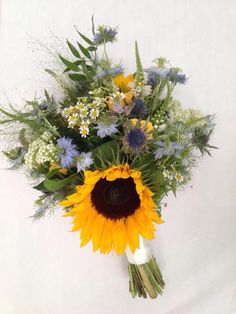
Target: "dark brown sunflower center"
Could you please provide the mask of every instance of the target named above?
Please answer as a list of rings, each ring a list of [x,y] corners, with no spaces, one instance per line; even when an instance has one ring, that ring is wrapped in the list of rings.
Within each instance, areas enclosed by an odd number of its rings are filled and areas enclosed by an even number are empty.
[[[106,217],[114,220],[126,217],[133,214],[140,204],[139,196],[136,190],[135,184],[132,178],[126,179],[117,179],[113,181],[108,181],[105,179],[100,179],[96,184],[91,194],[91,199],[94,206],[99,213]]]

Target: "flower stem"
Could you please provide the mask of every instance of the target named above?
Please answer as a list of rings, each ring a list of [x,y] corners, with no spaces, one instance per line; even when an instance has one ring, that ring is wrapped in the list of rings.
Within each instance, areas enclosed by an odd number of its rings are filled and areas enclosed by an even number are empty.
[[[130,280],[129,281],[129,289],[133,298],[137,296],[147,298],[147,293],[150,298],[155,298],[159,295],[162,295],[162,291],[164,288],[165,284],[162,277],[159,267],[154,257],[152,257],[147,263],[139,265],[129,263],[128,268]]]

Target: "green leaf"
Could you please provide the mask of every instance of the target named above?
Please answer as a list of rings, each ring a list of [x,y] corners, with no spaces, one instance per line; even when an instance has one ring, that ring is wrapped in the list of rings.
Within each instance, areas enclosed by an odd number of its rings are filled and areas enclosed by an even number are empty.
[[[93,156],[95,165],[99,168],[106,168],[109,162],[115,163],[114,156],[118,156],[119,152],[119,148],[116,141],[115,140],[111,140],[99,146],[93,150]]]
[[[45,188],[44,184],[44,181],[35,186],[33,188],[39,191],[43,192],[47,192],[49,191]]]
[[[81,181],[77,173],[76,173],[67,178],[62,180],[58,179],[45,179],[43,183],[45,188],[49,191],[51,192],[55,192],[60,190],[64,188],[66,185],[70,184],[75,185],[73,184],[77,184]]]
[[[74,81],[85,81],[86,80],[86,76],[82,74],[74,73],[73,74],[69,74],[70,79]]]
[[[89,59],[91,59],[91,55],[88,50],[84,47],[78,42],[77,43],[80,48],[80,49],[85,56]]]
[[[73,63],[75,62],[72,62],[66,59],[59,55],[59,57],[64,64],[65,64],[67,68],[73,71],[78,72],[80,71],[76,64]]]
[[[86,48],[88,49],[86,50],[92,51],[96,51],[97,49],[97,47],[95,46],[90,46]]]
[[[83,60],[76,60],[78,61],[74,61],[73,64],[75,64],[77,66],[81,65],[83,62]],[[63,72],[64,73],[69,72],[67,71],[72,71],[67,67]]]
[[[46,69],[44,70],[54,78],[57,79],[58,77],[58,75],[53,71],[49,69]]]
[[[52,169],[54,170],[50,170],[46,175],[46,178],[49,179],[50,179],[56,174],[57,174],[59,169]]]
[[[27,148],[29,144],[27,140],[26,141],[25,133],[26,129],[24,128],[20,130],[19,135],[19,141],[22,146],[26,148]]]
[[[60,201],[64,199],[66,196],[65,192],[63,191],[59,191],[61,192],[57,192],[54,196],[53,199],[56,201]]]
[[[67,40],[67,43],[69,48],[74,56],[80,59],[81,57],[79,52],[73,44],[68,41],[70,40]]]
[[[167,90],[166,97],[162,106],[161,105],[161,110],[162,114],[164,114],[171,100],[171,89],[169,81],[167,79],[166,84]]]
[[[77,28],[75,26],[76,30],[83,40],[90,45],[94,45],[93,41],[92,41],[87,37],[80,32],[79,32]]]

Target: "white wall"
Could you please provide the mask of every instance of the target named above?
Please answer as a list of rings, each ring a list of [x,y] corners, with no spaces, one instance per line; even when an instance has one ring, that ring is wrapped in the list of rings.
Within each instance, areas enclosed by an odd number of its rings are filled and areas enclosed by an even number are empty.
[[[57,86],[42,69],[51,62],[46,52],[33,42],[41,41],[52,45],[55,41],[49,31],[62,38],[76,40],[77,36],[73,27],[74,23],[84,32],[90,31],[90,16],[94,12],[97,23],[119,25],[119,40],[109,51],[114,60],[122,60],[129,71],[134,70],[134,40],[138,39],[143,63],[147,67],[156,56],[166,56],[174,65],[181,66],[190,78],[187,86],[176,89],[176,96],[187,106],[196,106],[208,113],[216,113],[217,127],[211,143],[221,148],[213,152],[213,158],[206,157],[194,172],[193,188],[179,194],[177,200],[171,196],[167,199],[168,207],[162,212],[166,223],[160,227],[151,246],[159,262],[166,281],[164,296],[155,300],[132,299],[128,292],[128,278],[125,258],[113,255],[103,256],[91,253],[91,247],[79,248],[78,234],[71,233],[69,220],[61,217],[61,212],[34,224],[28,218],[32,213],[33,202],[37,194],[22,174],[0,170],[0,314],[116,314],[120,313],[129,314],[153,313],[168,314],[236,314],[236,270],[235,225],[236,211],[235,174],[236,134],[235,130],[236,98],[236,46],[235,42],[236,20],[236,2],[232,0],[156,0],[150,1],[52,0],[2,0],[0,51],[0,101],[7,102],[6,94],[13,103],[23,104],[23,99],[31,99],[35,93],[42,95],[44,87],[57,94]]]

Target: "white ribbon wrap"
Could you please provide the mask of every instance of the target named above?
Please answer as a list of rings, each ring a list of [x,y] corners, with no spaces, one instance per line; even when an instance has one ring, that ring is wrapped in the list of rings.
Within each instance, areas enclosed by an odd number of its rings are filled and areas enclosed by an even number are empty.
[[[126,249],[126,255],[129,263],[132,264],[139,265],[147,263],[152,258],[152,254],[150,249],[145,245],[143,237],[140,236],[139,239],[139,248],[135,250],[135,251],[133,254],[129,248]]]

